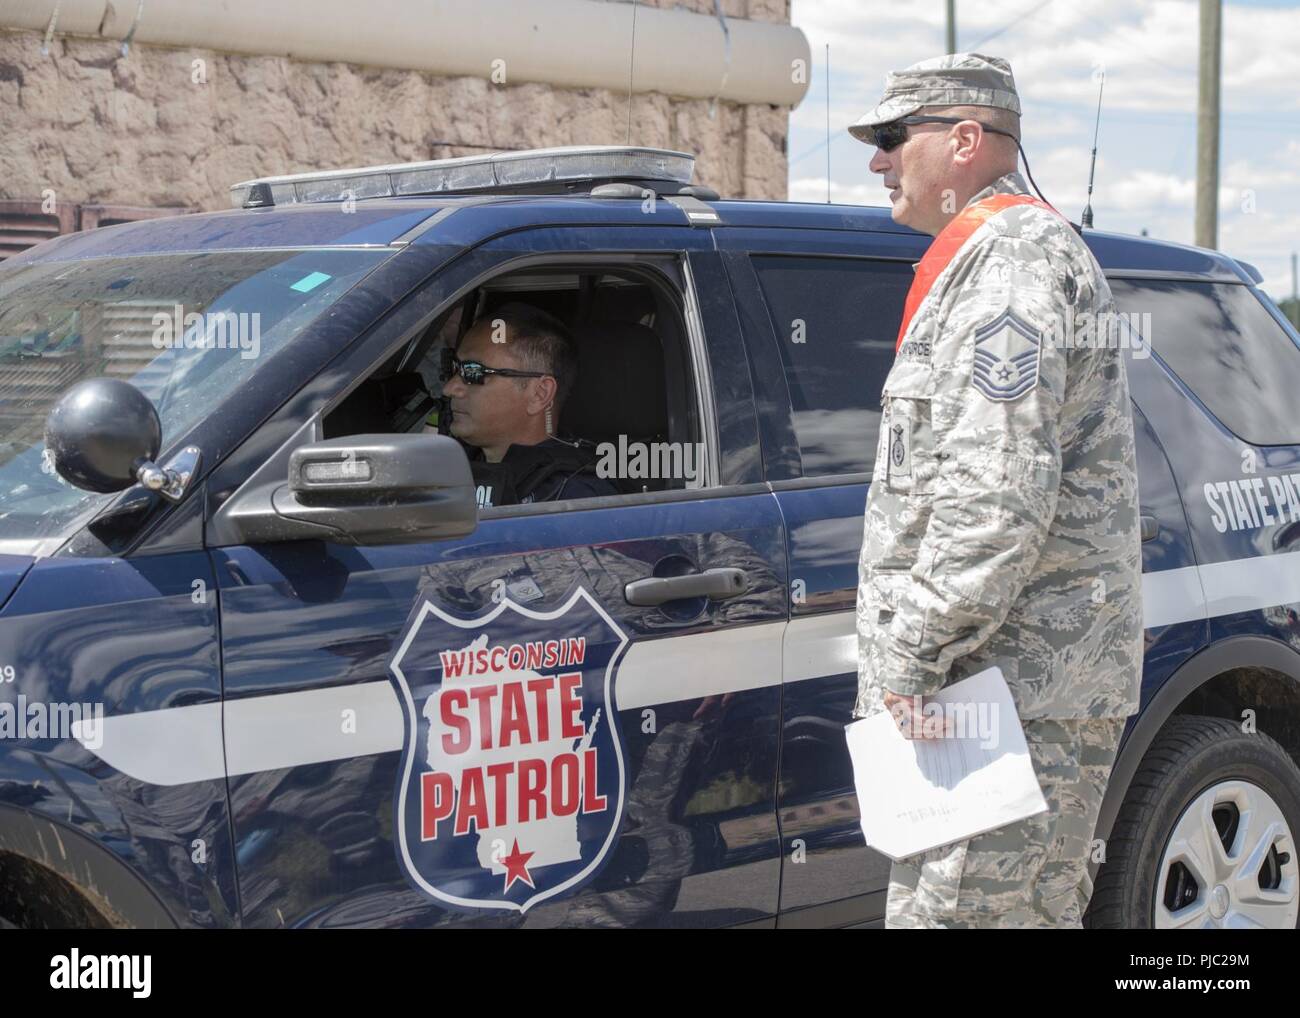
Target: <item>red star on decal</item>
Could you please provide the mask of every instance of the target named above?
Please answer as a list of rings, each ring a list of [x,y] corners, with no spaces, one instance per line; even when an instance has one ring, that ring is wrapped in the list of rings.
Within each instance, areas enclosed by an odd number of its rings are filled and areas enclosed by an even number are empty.
[[[508,891],[517,879],[535,889],[535,885],[527,868],[527,862],[535,852],[521,852],[516,838],[511,853],[507,856],[502,857],[501,861],[506,867],[506,881],[504,890]]]

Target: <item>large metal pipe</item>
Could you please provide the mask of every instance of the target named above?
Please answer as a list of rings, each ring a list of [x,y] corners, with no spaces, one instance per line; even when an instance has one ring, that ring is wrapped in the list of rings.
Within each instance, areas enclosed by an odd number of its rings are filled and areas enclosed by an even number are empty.
[[[715,16],[637,6],[635,12],[635,61],[632,65],[633,4],[598,0],[268,0],[112,0],[0,0],[0,28],[46,33],[57,9],[53,33],[164,46],[279,56],[314,62],[340,62],[424,71],[446,76],[479,76],[503,83],[542,82],[569,88],[595,87],[621,91],[632,90],[688,97],[796,106],[806,92],[811,51],[803,31],[786,24],[728,18],[725,29]]]

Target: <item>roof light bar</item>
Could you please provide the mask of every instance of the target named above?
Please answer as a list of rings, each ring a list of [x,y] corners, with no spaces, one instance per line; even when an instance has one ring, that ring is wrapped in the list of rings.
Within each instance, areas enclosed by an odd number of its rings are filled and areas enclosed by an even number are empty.
[[[568,192],[574,184],[628,180],[662,181],[679,187],[690,183],[695,158],[689,153],[655,148],[611,146],[566,146],[419,162],[266,177],[237,183],[229,188],[234,207],[337,201],[344,199],[449,193],[532,192]]]

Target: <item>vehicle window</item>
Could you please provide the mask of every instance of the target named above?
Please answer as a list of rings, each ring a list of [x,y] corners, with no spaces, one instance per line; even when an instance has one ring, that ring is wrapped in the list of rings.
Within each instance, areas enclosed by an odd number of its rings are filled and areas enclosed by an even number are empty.
[[[325,437],[399,431],[449,432],[466,447],[485,508],[501,508],[529,501],[563,501],[694,487],[704,484],[704,462],[683,317],[675,294],[630,272],[583,273],[556,268],[506,274],[487,283],[438,316],[421,336],[377,368],[323,419]],[[539,418],[519,414],[532,380],[488,374],[480,385],[446,372],[448,352],[491,369],[534,370],[545,368],[546,351],[512,348],[503,316],[522,309],[539,312],[556,325],[576,361],[576,370],[552,418],[553,440],[538,439]],[[561,487],[525,473],[525,481],[516,486],[523,470],[574,477]]]
[[[752,260],[769,312],[783,362],[804,478],[872,471],[879,425],[881,388],[894,360],[897,333],[913,272],[910,264],[867,259],[764,255],[754,255]]]
[[[264,361],[316,318],[389,251],[273,251],[197,253],[0,265],[0,540],[37,540],[62,534],[70,524],[115,496],[86,493],[62,481],[43,462],[44,421],[51,407],[68,388],[85,379],[104,376],[130,380],[154,403],[161,419],[164,449],[231,393]]]
[[[1300,349],[1264,306],[1250,287],[1231,284],[1112,279],[1110,283],[1118,310],[1141,324],[1151,348],[1229,430],[1245,441],[1259,445],[1300,443],[1300,428],[1293,412],[1294,397],[1300,390]]]

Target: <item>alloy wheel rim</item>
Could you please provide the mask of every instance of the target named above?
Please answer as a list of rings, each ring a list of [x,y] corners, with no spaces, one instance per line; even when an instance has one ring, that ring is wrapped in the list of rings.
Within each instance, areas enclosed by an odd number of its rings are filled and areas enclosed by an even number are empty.
[[[1262,787],[1236,779],[1218,782],[1201,792],[1178,817],[1160,860],[1153,907],[1153,926],[1165,929],[1236,928],[1295,928],[1300,904],[1300,880],[1293,834],[1278,804]]]

